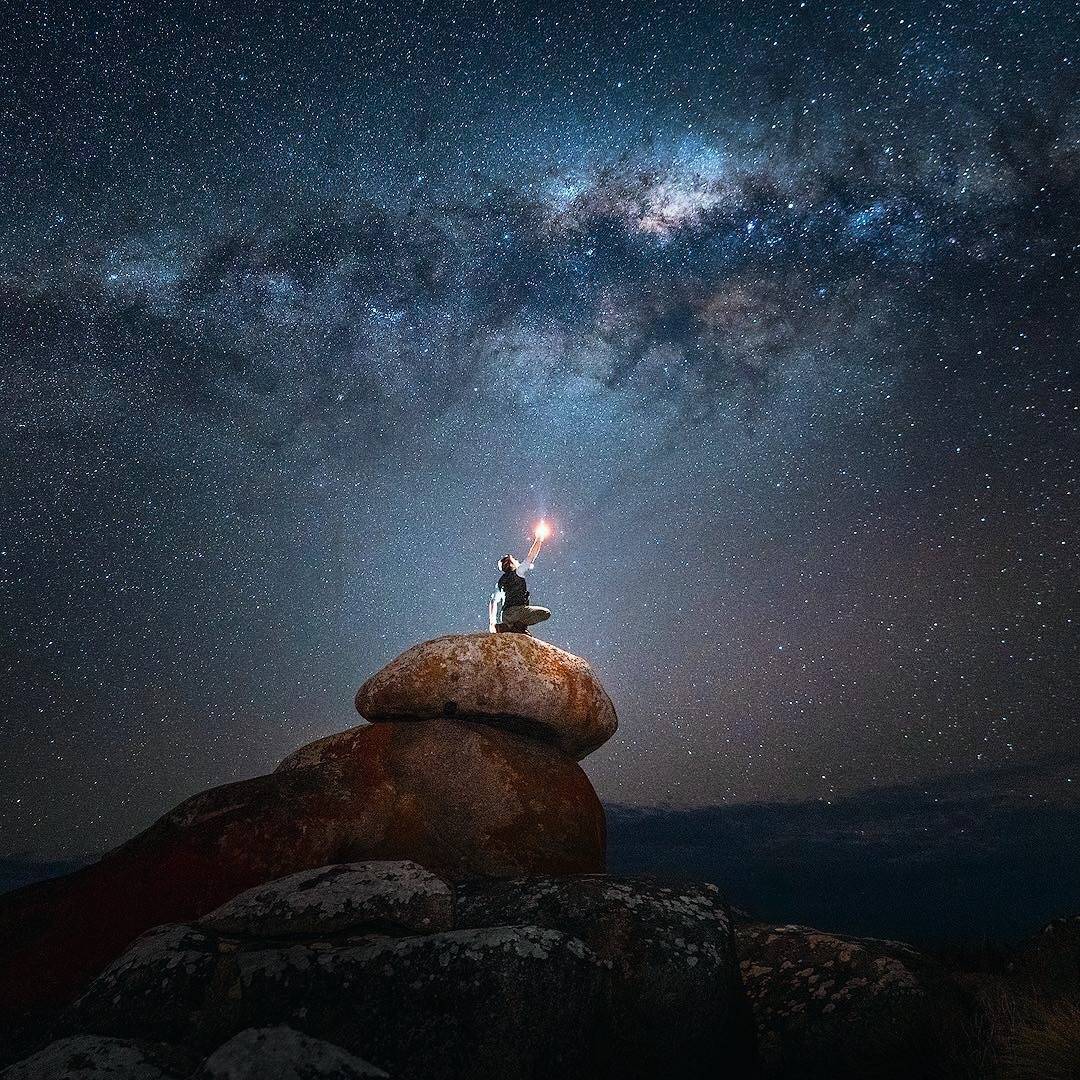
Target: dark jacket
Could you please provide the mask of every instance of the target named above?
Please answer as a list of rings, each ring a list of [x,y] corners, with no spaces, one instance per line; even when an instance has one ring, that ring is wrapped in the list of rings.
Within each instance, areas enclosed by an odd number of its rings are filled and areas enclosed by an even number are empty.
[[[525,579],[514,570],[510,570],[503,573],[498,580],[497,586],[505,595],[504,607],[506,608],[529,605],[529,594]]]

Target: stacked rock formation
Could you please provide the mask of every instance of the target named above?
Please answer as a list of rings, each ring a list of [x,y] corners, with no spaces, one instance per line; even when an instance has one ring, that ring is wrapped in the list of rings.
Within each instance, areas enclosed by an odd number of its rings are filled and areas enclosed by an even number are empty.
[[[526,635],[449,635],[413,647],[366,682],[357,693],[357,708],[371,723],[331,736],[298,750],[270,774],[216,788],[186,801],[138,836],[84,870],[0,897],[0,1014],[64,1004],[141,932],[154,925],[196,919],[252,886],[316,866],[369,859],[410,859],[451,882],[480,877],[598,872],[604,868],[605,827],[602,806],[577,761],[611,737],[617,725],[612,704],[585,661]]]

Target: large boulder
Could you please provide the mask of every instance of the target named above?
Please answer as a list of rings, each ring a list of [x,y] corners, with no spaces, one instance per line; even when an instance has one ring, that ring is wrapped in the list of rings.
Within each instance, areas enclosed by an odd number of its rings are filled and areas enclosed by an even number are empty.
[[[668,885],[642,880],[593,875],[561,879],[549,878],[465,882],[458,888],[457,923],[459,927],[523,923],[559,929],[582,940],[596,955],[613,967],[613,1033],[627,1060],[624,1076],[654,1077],[669,1074],[681,1077],[750,1076],[755,1055],[752,1016],[742,990],[730,911],[715,884]]]
[[[223,933],[238,933],[271,937],[335,933],[364,928],[382,928],[396,932],[429,932],[453,928],[453,895],[450,886],[415,863],[406,860],[332,865],[305,871],[276,880],[239,895],[200,920],[201,927]]]
[[[471,877],[502,877],[547,873],[558,875],[602,871],[607,832],[602,805],[581,767],[557,748],[473,723],[435,720],[423,722],[361,726],[318,741],[282,762],[274,776],[340,774],[349,788],[369,793],[362,833],[358,827],[345,854],[350,859],[411,859],[451,882]]]
[[[754,1012],[765,1075],[786,1080],[905,1080],[924,1075],[927,1062],[942,1060],[942,1048],[956,1042],[956,1034],[972,1026],[965,1021],[966,1004],[957,988],[940,968],[916,950],[897,942],[840,936],[800,926],[751,923],[740,927],[737,934],[743,982]]]
[[[364,1058],[403,1080],[574,1080],[652,1080],[655,1076],[748,1078],[754,1075],[753,1029],[738,980],[730,919],[713,886],[666,887],[640,881],[579,876],[458,885],[454,931],[388,934],[356,923],[343,932],[336,910],[329,910],[325,926],[318,926],[317,905],[308,909],[304,932],[286,938],[261,936],[250,921],[235,922],[238,932],[185,925],[164,926],[146,934],[94,982],[72,1012],[78,1026],[100,1035],[174,1042],[201,1056],[239,1032],[283,1025]],[[295,875],[278,884],[276,905],[295,910],[311,876]],[[376,863],[360,881],[390,875],[393,864]],[[239,909],[254,904],[265,890],[257,889],[234,903]]]
[[[175,1080],[190,1075],[191,1058],[171,1047],[136,1041],[89,1035],[78,1035],[58,1040],[28,1057],[0,1071],[0,1080]]]
[[[369,1078],[387,1078],[387,1073],[341,1048],[317,1039],[313,1039],[284,1025],[269,1028],[249,1029],[238,1034],[217,1049],[204,1063],[197,1076],[197,1080],[365,1080]]]
[[[587,777],[573,759],[557,749],[484,726],[450,721],[364,726],[320,742],[271,774],[214,789],[186,801],[139,836],[83,870],[0,897],[0,1013],[68,1000],[143,930],[163,923],[197,919],[249,887],[309,868],[364,859],[411,860],[451,881],[467,877],[594,872],[604,868],[604,812]]]
[[[447,718],[474,720],[550,743],[579,761],[612,737],[617,727],[615,709],[586,660],[527,635],[478,633],[444,636],[413,646],[370,678],[358,690],[355,701],[358,712],[372,723]]]
[[[167,1043],[185,1041],[184,1030],[200,1030],[207,1027],[203,1020],[208,988],[217,976],[222,955],[234,951],[234,944],[191,924],[176,923],[157,926],[145,932],[91,983],[86,993],[76,1002],[82,1028],[96,1033],[133,1038],[148,1038]],[[207,1052],[235,1031],[217,1031],[211,1027],[191,1046]],[[112,1009],[120,1009],[127,1017],[119,1021],[110,1014]],[[103,1025],[96,1022],[103,1013],[108,1019]]]
[[[214,1051],[194,1073],[195,1080],[368,1080],[388,1077],[387,1073],[341,1048],[282,1026],[242,1031]],[[188,1080],[198,1057],[168,1045],[93,1035],[79,1035],[58,1040],[0,1073],[0,1080]]]
[[[483,1080],[594,1075],[607,1046],[607,969],[579,940],[553,930],[521,926],[473,929],[407,937],[372,936],[349,943],[207,941],[204,952],[211,968],[192,962],[186,950],[172,962],[160,957],[158,941],[143,938],[93,983],[76,1007],[80,1022],[93,1031],[143,1036],[149,1032],[203,1051],[246,1027],[285,1024],[377,1063],[393,1075],[429,1080]],[[194,1011],[187,1007],[194,971],[201,983],[201,1005]]]

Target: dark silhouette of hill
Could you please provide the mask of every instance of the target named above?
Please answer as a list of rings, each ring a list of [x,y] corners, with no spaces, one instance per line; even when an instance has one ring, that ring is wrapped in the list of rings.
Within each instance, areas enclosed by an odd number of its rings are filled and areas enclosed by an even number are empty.
[[[77,869],[91,860],[90,858],[80,859],[53,859],[45,858],[29,853],[15,853],[10,855],[0,857],[0,893],[11,891],[18,888],[65,874]]]
[[[894,938],[930,945],[991,939],[1009,941],[1027,935],[1054,917],[1080,909],[1080,859],[1075,858],[1080,831],[1080,759],[944,778],[913,785],[877,789],[827,803],[732,805],[698,808],[608,806],[610,872],[717,882],[736,905],[767,921],[801,923],[828,930]]]

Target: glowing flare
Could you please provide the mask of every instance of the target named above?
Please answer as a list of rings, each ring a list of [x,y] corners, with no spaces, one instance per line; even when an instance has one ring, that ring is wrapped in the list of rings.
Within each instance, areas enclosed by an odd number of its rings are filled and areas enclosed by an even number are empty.
[[[537,524],[535,531],[535,538],[539,540],[546,540],[550,534],[550,528],[544,519]]]

